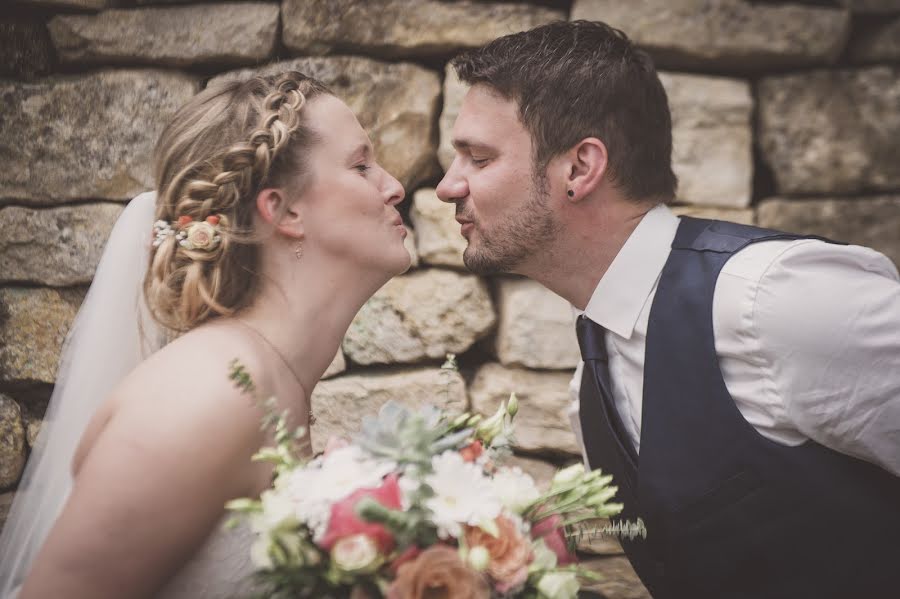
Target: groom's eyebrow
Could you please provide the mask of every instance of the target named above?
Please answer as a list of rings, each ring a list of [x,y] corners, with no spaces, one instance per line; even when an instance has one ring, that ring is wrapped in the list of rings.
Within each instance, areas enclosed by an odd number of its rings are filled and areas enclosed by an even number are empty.
[[[494,149],[490,145],[463,138],[455,138],[450,141],[454,148],[461,151],[466,150],[478,149],[485,150],[490,150]]]

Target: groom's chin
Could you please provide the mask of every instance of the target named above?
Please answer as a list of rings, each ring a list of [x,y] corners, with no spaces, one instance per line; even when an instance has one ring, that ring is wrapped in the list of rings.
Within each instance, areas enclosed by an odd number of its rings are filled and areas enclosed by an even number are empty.
[[[505,265],[490,259],[481,254],[476,253],[473,249],[470,243],[463,255],[464,264],[469,271],[476,275],[485,276],[503,274],[510,272]]]

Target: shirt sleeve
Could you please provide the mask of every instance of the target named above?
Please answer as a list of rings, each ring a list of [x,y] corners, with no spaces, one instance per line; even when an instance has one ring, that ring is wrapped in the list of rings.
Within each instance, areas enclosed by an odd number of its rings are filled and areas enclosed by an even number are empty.
[[[759,281],[751,321],[760,342],[759,354],[771,373],[774,390],[783,401],[788,417],[800,432],[824,446],[876,464],[900,477],[900,287],[897,270],[887,257],[868,248],[810,241],[792,244],[772,261]]]

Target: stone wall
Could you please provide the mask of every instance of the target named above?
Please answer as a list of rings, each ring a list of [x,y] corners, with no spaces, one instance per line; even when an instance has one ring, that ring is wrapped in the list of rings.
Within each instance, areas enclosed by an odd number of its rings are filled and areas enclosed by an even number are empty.
[[[154,141],[169,114],[212,79],[292,67],[323,79],[352,107],[373,138],[380,162],[407,186],[404,215],[412,227],[417,267],[379,290],[354,321],[326,380],[314,391],[318,442],[328,433],[354,429],[361,415],[389,397],[487,411],[515,390],[523,405],[516,460],[541,480],[552,476],[553,466],[578,460],[574,437],[564,416],[567,382],[578,357],[568,305],[532,282],[510,277],[485,280],[464,272],[461,257],[464,246],[450,207],[437,201],[433,188],[453,155],[446,138],[464,90],[445,64],[457,50],[557,19],[601,19],[623,29],[657,60],[673,112],[675,169],[680,181],[678,211],[825,235],[874,247],[900,261],[900,0],[800,0],[796,2],[728,0],[594,0],[513,2],[426,0],[298,0],[238,2],[175,0],[19,0],[0,16],[0,278],[0,519],[2,523],[54,382],[58,351],[91,278],[107,235],[126,200],[152,186],[150,158]],[[615,542],[597,538],[581,547],[607,579],[598,586],[608,597],[647,597]],[[447,352],[459,354],[460,375],[437,369]]]

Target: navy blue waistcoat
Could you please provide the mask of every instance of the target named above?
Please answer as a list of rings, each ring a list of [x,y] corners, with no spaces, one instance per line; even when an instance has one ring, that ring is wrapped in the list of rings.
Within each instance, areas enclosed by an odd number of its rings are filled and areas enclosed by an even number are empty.
[[[631,442],[607,421],[582,422],[584,435],[604,435],[606,440],[587,444],[590,465],[614,475],[620,490],[617,497],[627,505],[622,519],[644,519],[648,538],[622,542],[636,572],[656,599],[753,598],[818,599],[900,597],[900,479],[880,468],[809,441],[797,447],[784,446],[762,437],[742,416],[724,385],[714,344],[712,311],[714,290],[721,268],[732,255],[753,242],[800,237],[742,225],[683,217],[662,273],[650,314],[646,345],[640,455],[635,462]],[[593,377],[584,376],[580,401],[605,401]]]

